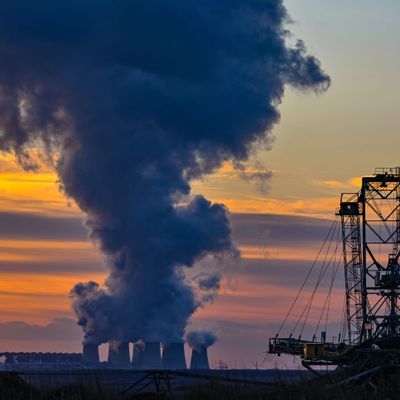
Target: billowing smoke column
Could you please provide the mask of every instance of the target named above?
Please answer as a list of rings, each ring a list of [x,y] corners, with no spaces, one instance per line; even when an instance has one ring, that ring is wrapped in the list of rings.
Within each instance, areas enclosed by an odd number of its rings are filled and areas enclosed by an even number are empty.
[[[105,255],[109,273],[104,288],[93,282],[77,284],[71,293],[73,307],[85,334],[85,342],[128,341],[138,340],[171,342],[181,340],[188,320],[201,302],[196,299],[194,283],[188,281],[185,270],[204,257],[235,251],[226,208],[220,204],[213,204],[202,196],[191,196],[190,181],[214,172],[226,161],[231,160],[239,166],[246,161],[255,142],[269,140],[271,128],[279,121],[278,107],[287,83],[299,89],[321,91],[329,87],[329,77],[321,70],[318,60],[308,55],[302,42],[291,48],[285,43],[288,35],[285,24],[289,19],[281,0],[146,0],[128,1],[118,0],[88,1],[68,0],[31,2],[24,0],[0,1],[0,148],[4,151],[15,151],[20,163],[27,169],[34,168],[36,159],[31,157],[31,147],[40,148],[48,161],[54,163],[63,190],[87,216],[85,224],[94,240]]]
[[[186,336],[186,340],[188,344],[192,349],[192,354],[191,358],[190,369],[196,369],[200,370],[209,369],[208,351],[208,347],[212,346],[217,340],[217,338],[212,332],[205,330],[201,330],[189,332]]]
[[[186,363],[184,349],[184,342],[176,342],[174,343],[165,343],[163,347],[162,358],[162,367],[165,369],[177,370],[181,370],[186,369]]]

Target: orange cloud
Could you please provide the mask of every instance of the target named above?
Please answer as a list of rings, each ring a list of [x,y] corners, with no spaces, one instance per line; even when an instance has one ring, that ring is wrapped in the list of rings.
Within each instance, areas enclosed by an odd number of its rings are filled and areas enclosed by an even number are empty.
[[[88,279],[88,277],[80,274],[62,275],[39,275],[34,273],[28,274],[22,274],[2,273],[0,283],[0,322],[11,320],[24,320],[29,322],[44,323],[53,317],[67,316],[71,317],[70,302],[68,295],[71,288],[79,281]],[[91,280],[103,281],[105,275],[97,273],[90,276]]]
[[[262,260],[266,259],[283,260],[293,260],[314,261],[316,254],[316,249],[311,247],[305,248],[292,247],[284,246],[274,246],[276,247],[268,246],[264,247],[264,248],[252,246],[238,246],[241,253],[242,258],[249,259],[258,259]]]
[[[55,173],[48,168],[44,167],[38,172],[28,172],[19,167],[13,155],[3,153],[0,157],[0,211],[37,213],[60,216],[75,216],[80,213],[73,201],[67,200],[63,194],[59,191],[58,179]]]
[[[195,316],[197,318],[205,318],[218,321],[220,319],[235,321],[240,321],[244,323],[252,321],[276,323],[282,322],[291,304],[297,293],[298,288],[289,288],[282,285],[277,285],[265,284],[259,285],[247,282],[244,277],[240,282],[238,291],[222,292],[215,303],[208,307],[198,310]],[[308,318],[308,322],[313,324],[318,322],[327,294],[327,290],[320,290],[315,296]],[[339,288],[332,292],[330,304],[330,315],[340,319],[343,304],[343,290]],[[296,322],[312,294],[312,290],[305,290],[288,318],[288,324]]]
[[[69,291],[76,282],[91,280],[103,282],[106,273],[101,266],[103,262],[102,257],[90,241],[65,241],[35,240],[0,240],[0,264],[7,267],[2,270],[0,282],[0,321],[21,320],[37,323],[45,323],[52,318],[62,316],[73,317],[68,296]],[[214,201],[226,204],[232,212],[241,213],[296,215],[315,217],[331,217],[338,204],[338,196],[305,198],[262,196],[238,179],[237,172],[230,164],[225,164],[221,170],[203,182],[194,182],[194,192],[201,192]],[[204,318],[217,320],[221,318],[244,322],[259,321],[280,322],[296,293],[297,288],[289,287],[285,284],[259,283],[249,270],[243,270],[236,276],[237,284],[236,291],[223,282],[221,294],[216,302],[197,312],[196,318]],[[59,190],[56,175],[46,167],[38,173],[23,172],[13,157],[2,155],[0,159],[0,212],[20,212],[59,216],[76,216],[81,214],[75,204],[69,203]],[[315,251],[311,244],[305,248],[290,246],[286,243],[281,246],[241,246],[242,257],[251,260],[261,260],[268,259],[293,261],[298,260],[310,261],[314,259]],[[342,293],[334,293],[331,307],[334,313],[340,313]],[[86,263],[99,265],[98,269],[80,271],[72,266],[79,266]],[[335,189],[340,189],[340,181],[326,181],[320,185]],[[60,270],[56,267],[61,263],[72,265],[70,270]],[[316,304],[323,305],[323,297],[317,297]],[[46,264],[47,268],[39,272],[41,264]],[[311,318],[316,319],[318,314],[312,311]],[[23,273],[19,270],[24,266]],[[304,299],[299,304],[304,305]]]
[[[362,177],[353,177],[344,181],[336,180],[314,180],[312,181],[314,185],[319,186],[325,187],[331,189],[333,189],[334,193],[340,194],[342,192],[356,192],[360,189],[362,181]]]
[[[39,262],[63,260],[63,262],[74,261],[88,261],[98,257],[98,252],[93,248],[93,244],[89,242],[77,242],[37,241],[33,240],[29,241],[1,240],[0,243],[0,262],[9,261],[22,261]]]
[[[0,282],[0,321],[15,320],[24,320],[29,322],[44,323],[53,317],[67,316],[71,317],[70,302],[68,295],[71,288],[79,281],[96,280],[100,282],[104,282],[105,274],[101,268],[102,258],[90,242],[58,241],[0,240],[0,265],[2,270]],[[84,265],[88,263],[100,265],[97,271],[83,269],[80,271],[72,266],[77,265]],[[59,270],[59,264],[71,265],[70,269]]]
[[[252,197],[229,197],[219,193],[208,196],[213,199],[213,201],[225,204],[231,212],[236,213],[269,214],[305,216],[319,218],[331,218],[334,214],[335,210],[338,206],[339,202],[337,197],[327,198],[313,198],[305,200],[296,199],[294,200],[284,200],[272,198]]]

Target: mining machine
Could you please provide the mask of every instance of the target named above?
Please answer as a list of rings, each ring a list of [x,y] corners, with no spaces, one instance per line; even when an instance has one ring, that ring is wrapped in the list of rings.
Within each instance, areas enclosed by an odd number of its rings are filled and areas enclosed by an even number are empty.
[[[306,339],[301,334],[296,337],[293,333],[282,337],[280,333],[289,320],[289,316],[300,297],[306,283],[304,281],[277,335],[269,340],[269,354],[291,354],[300,356],[305,367],[318,374],[321,366],[333,366],[337,376],[341,375],[342,382],[348,382],[359,379],[368,379],[378,373],[400,367],[400,267],[399,263],[400,251],[400,167],[393,168],[377,168],[373,176],[362,177],[360,190],[356,193],[342,193],[336,217],[324,243],[325,249],[335,236],[332,232],[336,229],[340,262],[343,267],[345,292],[341,333],[330,341],[325,330]],[[330,250],[326,252],[318,278],[312,294],[320,287],[321,276],[325,274],[329,258],[328,253],[336,246],[330,246]],[[300,317],[305,319],[310,311],[312,300],[307,302]],[[331,277],[333,282],[339,267],[335,265]],[[304,329],[305,320],[301,323]],[[332,283],[327,287],[332,289]]]

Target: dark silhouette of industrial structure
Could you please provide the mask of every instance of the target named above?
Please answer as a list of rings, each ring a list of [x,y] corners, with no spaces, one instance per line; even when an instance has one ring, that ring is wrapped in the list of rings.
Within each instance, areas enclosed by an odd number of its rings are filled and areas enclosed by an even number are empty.
[[[400,365],[400,310],[399,306],[400,288],[400,168],[377,168],[374,175],[362,178],[359,193],[342,193],[340,201],[340,206],[336,213],[337,217],[330,230],[319,253],[323,257],[317,262],[322,266],[311,296],[296,322],[295,330],[301,327],[299,335],[280,336],[280,331],[287,322],[317,261],[313,264],[288,313],[277,335],[269,340],[269,352],[275,354],[285,353],[298,355],[303,358],[303,365],[317,373],[316,367],[321,365],[346,366],[347,373],[343,380],[361,379],[369,379],[378,372],[391,366]],[[333,340],[328,340],[326,331],[322,331],[320,335],[315,334],[307,340],[302,336],[316,292],[321,286],[321,282],[330,263],[334,265],[329,291],[321,316],[328,317],[332,286],[339,266],[335,264],[333,252],[341,248],[345,280],[345,300],[344,315],[341,333]],[[333,245],[336,231],[338,240],[337,246]]]

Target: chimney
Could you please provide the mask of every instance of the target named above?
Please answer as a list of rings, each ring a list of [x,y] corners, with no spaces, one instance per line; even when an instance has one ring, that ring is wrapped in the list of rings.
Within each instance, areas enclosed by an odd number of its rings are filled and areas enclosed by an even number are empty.
[[[160,346],[160,342],[146,342],[145,344],[145,348],[143,358],[143,362],[142,369],[146,370],[157,369],[161,369],[161,363]]]
[[[98,346],[94,344],[85,342],[84,341],[83,346],[82,363],[98,363],[100,362],[99,357]]]
[[[162,366],[164,369],[177,370],[181,370],[186,369],[186,363],[184,351],[184,342],[176,342],[174,343],[165,343],[163,348],[162,359]]]
[[[133,344],[132,364],[132,368],[140,370],[143,366],[144,349],[145,347],[144,342],[140,341]]]
[[[115,340],[109,342],[108,362],[112,368],[117,369],[125,369],[129,368],[130,364],[129,349],[129,343],[125,342],[115,341]]]
[[[209,369],[209,365],[207,348],[206,346],[202,346],[197,348],[197,349],[193,348],[192,353],[190,368],[190,369],[195,370],[207,370]]]

